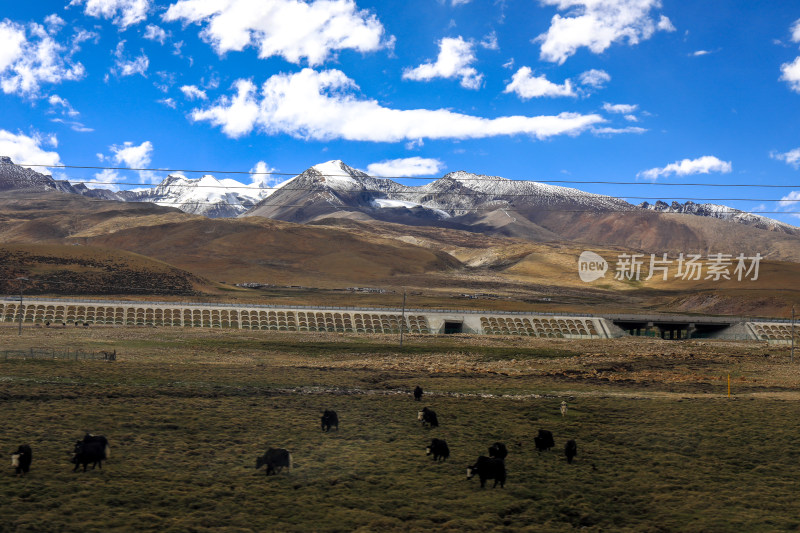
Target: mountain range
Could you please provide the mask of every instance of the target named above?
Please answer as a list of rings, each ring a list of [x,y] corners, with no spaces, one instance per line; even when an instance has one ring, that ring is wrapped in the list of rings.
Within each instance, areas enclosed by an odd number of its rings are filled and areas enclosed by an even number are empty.
[[[577,312],[632,312],[649,311],[786,316],[797,301],[793,288],[800,271],[800,237],[792,226],[755,226],[729,219],[727,209],[713,209],[701,217],[693,204],[656,204],[659,210],[636,206],[619,199],[561,187],[455,172],[418,188],[372,177],[336,161],[317,165],[273,188],[263,189],[204,177],[193,181],[175,174],[157,187],[135,191],[106,191],[60,181],[2,160],[0,172],[0,294],[19,290],[18,277],[28,278],[27,294],[141,295],[147,297],[331,305],[399,305],[396,296],[406,290],[416,306],[447,308],[466,306],[514,310],[529,309]],[[759,281],[682,279],[632,281],[615,277],[615,259],[622,253],[665,253],[675,258],[681,253],[762,254]],[[582,282],[577,274],[578,257],[587,249],[599,254],[611,264],[608,275],[592,284]],[[215,218],[183,211],[203,212],[210,202],[234,217]],[[388,292],[373,297],[347,291],[348,287],[378,287]]]
[[[576,189],[528,181],[513,180],[458,171],[420,186],[403,185],[389,179],[373,177],[338,160],[318,164],[274,187],[265,188],[208,175],[192,180],[178,174],[169,175],[157,187],[123,191],[114,191],[71,184],[14,164],[8,157],[0,160],[0,190],[55,191],[100,199],[124,202],[148,202],[211,218],[260,217],[302,224],[337,218],[366,222],[379,221],[412,226],[429,226],[539,242],[569,241],[672,253],[695,250],[772,254],[775,259],[800,260],[800,228],[765,217],[714,204],[647,202],[635,205],[614,197],[590,193]]]

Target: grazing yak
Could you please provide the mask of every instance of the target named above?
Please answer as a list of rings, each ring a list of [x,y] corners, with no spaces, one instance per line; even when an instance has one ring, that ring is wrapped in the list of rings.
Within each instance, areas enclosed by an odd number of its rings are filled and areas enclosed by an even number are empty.
[[[432,427],[439,427],[438,419],[436,413],[432,410],[426,407],[422,407],[424,408],[418,412],[418,420],[423,422],[423,426],[428,425]]]
[[[566,443],[565,447],[564,452],[567,458],[568,463],[572,464],[571,463],[574,458],[577,454],[577,446],[576,441],[571,439]]]
[[[30,445],[20,445],[15,453],[11,457],[11,466],[15,468],[15,472],[18,476],[29,472],[32,459],[32,451]]]
[[[413,392],[414,398],[416,401],[420,401],[423,394],[423,390],[420,386],[416,386]]]
[[[292,458],[290,453],[284,449],[269,448],[264,455],[257,457],[256,462],[256,469],[259,469],[261,466],[266,465],[266,475],[277,474],[285,467],[289,470],[291,470],[292,464]]]
[[[337,413],[333,410],[325,410],[321,418],[321,424],[323,432],[329,432],[332,426],[338,431],[339,422]]]
[[[430,445],[426,448],[426,455],[433,455],[434,461],[443,461],[449,458],[450,453],[449,448],[445,440],[433,438]]]
[[[538,436],[534,437],[534,442],[535,446],[538,451],[545,451],[550,449],[554,447],[555,445],[552,433],[551,431],[540,429]]]
[[[110,448],[108,440],[105,436],[99,435],[93,435],[87,432],[83,440],[84,443],[95,442],[102,444],[104,452],[104,459],[110,459]]]
[[[483,456],[479,456],[475,464],[467,468],[467,479],[470,479],[477,474],[480,480],[480,486],[484,489],[487,478],[496,480],[492,488],[495,488],[499,482],[502,489],[506,479],[506,471],[504,461],[500,459],[491,458]]]
[[[562,401],[560,406],[560,410],[562,417],[565,417],[567,413],[567,405],[566,401]]]
[[[507,457],[508,453],[507,449],[504,443],[499,442],[495,442],[488,450],[490,458],[493,458],[503,460]]]
[[[74,454],[72,461],[75,465],[73,472],[77,471],[80,465],[83,465],[83,471],[85,472],[88,464],[92,463],[93,470],[98,465],[102,470],[102,460],[106,459],[105,451],[105,447],[101,442],[95,441],[86,442],[78,440],[75,445]]]

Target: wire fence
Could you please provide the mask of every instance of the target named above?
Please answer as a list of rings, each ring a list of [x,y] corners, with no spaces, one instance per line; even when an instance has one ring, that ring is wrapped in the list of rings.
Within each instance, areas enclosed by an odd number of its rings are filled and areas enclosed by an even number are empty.
[[[76,361],[85,360],[95,360],[116,361],[117,354],[116,350],[110,351],[100,351],[98,352],[76,349],[28,348],[30,349],[6,350],[0,350],[0,360],[6,361],[10,359],[39,360],[72,360]]]

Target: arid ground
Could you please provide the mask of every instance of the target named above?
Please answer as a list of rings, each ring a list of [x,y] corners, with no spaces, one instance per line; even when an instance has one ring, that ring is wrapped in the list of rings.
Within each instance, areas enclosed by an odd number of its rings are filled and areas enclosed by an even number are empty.
[[[166,328],[27,328],[20,337],[13,327],[1,327],[2,349],[25,348],[117,350],[117,361],[34,360],[0,356],[2,448],[9,455],[21,443],[32,445],[34,457],[31,473],[19,479],[8,465],[0,478],[0,531],[535,531],[776,531],[800,528],[800,505],[795,496],[800,467],[796,422],[800,416],[800,362],[790,363],[788,349],[755,342],[628,340],[561,341],[510,337],[406,336],[402,350],[397,337]],[[480,488],[477,479],[466,481],[466,468],[496,440],[508,445],[506,488]],[[87,431],[109,437],[113,452],[102,468],[73,474],[70,460],[73,443]],[[295,464],[291,471],[268,477],[255,469],[255,458],[270,446],[290,449]],[[433,437],[448,440],[451,458],[437,465],[423,451]],[[328,434],[320,432],[319,418],[323,409],[337,410],[341,428]],[[539,453],[532,440],[541,428],[554,432],[556,448]],[[441,427],[423,428],[416,411],[424,405],[437,411]],[[562,451],[568,438],[578,441],[578,457],[568,465]],[[426,391],[417,404],[409,393],[418,384]],[[558,411],[562,400],[569,405],[565,418]]]

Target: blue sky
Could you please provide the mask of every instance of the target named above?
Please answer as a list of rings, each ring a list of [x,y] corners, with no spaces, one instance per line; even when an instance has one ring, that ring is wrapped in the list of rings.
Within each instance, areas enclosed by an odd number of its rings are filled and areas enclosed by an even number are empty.
[[[679,2],[651,0],[440,0],[393,2],[331,0],[323,3],[288,0],[77,0],[4,3],[0,18],[0,154],[30,164],[248,171],[252,169],[294,173],[334,158],[374,174],[439,177],[448,171],[463,170],[515,179],[636,182],[642,185],[568,184],[582,189],[631,199],[738,198],[751,200],[707,200],[753,211],[781,212],[767,215],[797,225],[800,195],[800,3],[735,1]],[[76,181],[158,183],[167,173],[50,168],[54,175]],[[687,183],[782,185],[786,188],[694,187]],[[214,174],[251,183],[250,176]]]

